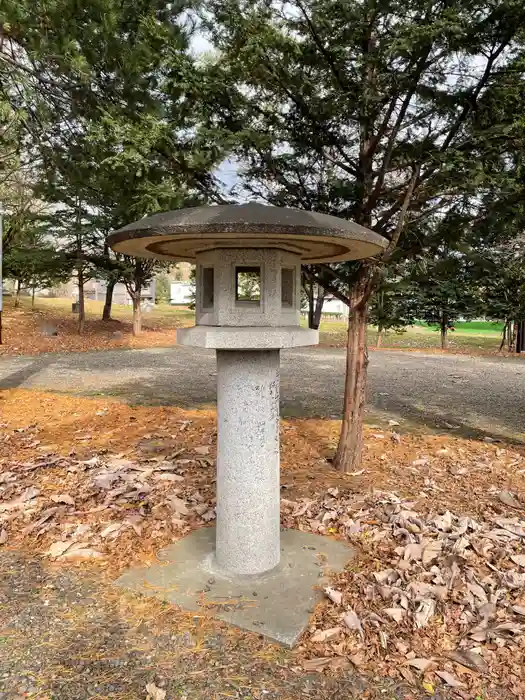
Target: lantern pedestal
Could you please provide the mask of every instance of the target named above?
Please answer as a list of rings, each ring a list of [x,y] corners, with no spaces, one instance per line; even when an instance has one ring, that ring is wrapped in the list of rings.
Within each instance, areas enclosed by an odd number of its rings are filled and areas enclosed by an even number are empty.
[[[219,567],[233,574],[261,574],[279,565],[280,554],[279,374],[279,349],[248,351],[217,350],[217,526],[216,559]]]

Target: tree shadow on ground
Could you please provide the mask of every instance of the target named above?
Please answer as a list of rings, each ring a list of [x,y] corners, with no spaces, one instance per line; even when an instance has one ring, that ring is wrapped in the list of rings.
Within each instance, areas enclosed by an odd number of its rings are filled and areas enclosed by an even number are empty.
[[[506,375],[505,389],[498,392],[490,390],[482,378],[484,374],[491,377],[493,387],[498,369],[503,364],[515,367],[517,363],[491,358],[473,361],[463,358],[452,366],[444,366],[434,358],[427,359],[430,364],[414,364],[413,358],[395,356],[395,366],[371,366],[367,421],[372,422],[393,417],[411,430],[438,431],[470,437],[524,441],[525,411],[518,410],[525,397],[519,387],[521,375]],[[173,406],[188,409],[214,408],[216,399],[216,373],[213,353],[177,348],[172,350],[124,351],[44,355],[16,362],[14,371],[0,380],[0,388],[13,388],[26,385],[92,397],[108,396],[117,398],[129,404],[156,406]],[[340,353],[336,358],[320,351],[283,356],[281,371],[281,413],[282,417],[341,418],[344,370]]]
[[[518,443],[525,442],[525,418],[522,425],[517,418],[501,415],[496,405],[489,411],[483,406],[483,415],[469,416],[466,405],[462,411],[459,406],[446,408],[444,398],[440,405],[422,405],[411,400],[410,396],[384,398],[375,392],[369,396],[365,418],[367,423],[382,423],[394,418],[402,424],[400,430],[443,433],[476,439],[486,438]],[[134,405],[159,406],[173,406],[189,410],[214,409],[216,405],[215,386],[208,376],[196,376],[190,389],[182,391],[160,374],[159,378],[142,385],[133,381],[114,385],[103,393]],[[291,395],[281,392],[281,418],[341,419],[342,394],[320,396],[314,388],[305,387]],[[99,396],[98,392],[81,392],[85,396]]]
[[[56,361],[52,354],[43,354],[30,358],[24,358],[23,362],[16,360],[18,366],[19,362],[22,366],[0,380],[0,390],[12,389],[21,387],[26,381],[48,367]]]
[[[388,419],[395,419],[401,424],[394,429],[401,432],[430,433],[454,436],[477,440],[500,441],[516,444],[525,444],[525,420],[523,426],[517,425],[515,421],[508,421],[507,425],[501,424],[501,416],[496,410],[492,416],[485,415],[476,419],[467,419],[464,415],[460,416],[457,411],[444,411],[441,407],[429,406],[424,408],[407,400],[402,401],[390,401],[387,409],[382,401],[379,406],[370,405],[367,409],[366,422],[372,424],[379,422],[388,424]],[[491,425],[482,425],[481,422],[485,423],[492,421]]]

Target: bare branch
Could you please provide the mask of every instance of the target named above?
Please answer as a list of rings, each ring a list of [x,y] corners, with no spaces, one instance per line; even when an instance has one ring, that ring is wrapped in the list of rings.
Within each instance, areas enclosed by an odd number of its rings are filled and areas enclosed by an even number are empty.
[[[414,168],[414,169],[406,190],[395,230],[393,235],[387,247],[381,256],[381,261],[388,261],[391,257],[398,243],[405,224],[405,222],[408,210],[420,173],[420,166],[418,163]]]

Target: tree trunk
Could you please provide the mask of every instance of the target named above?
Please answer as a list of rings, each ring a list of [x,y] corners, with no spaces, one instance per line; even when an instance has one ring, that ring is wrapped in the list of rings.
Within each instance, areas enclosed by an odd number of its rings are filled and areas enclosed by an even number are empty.
[[[440,330],[441,338],[441,349],[445,351],[448,347],[448,317],[446,313],[442,313],[441,318]]]
[[[85,326],[85,311],[84,288],[84,278],[82,265],[80,265],[77,272],[78,274],[78,291],[79,295],[78,302],[79,306],[78,323],[78,334],[81,335],[83,334]]]
[[[378,325],[377,330],[376,344],[376,348],[380,348],[382,344],[383,331],[382,327]]]
[[[516,351],[517,343],[517,339],[518,323],[515,319],[513,322],[512,334],[511,343],[509,347],[509,352],[514,352]]]
[[[508,319],[507,324],[507,346],[509,353],[511,350],[513,335],[513,323],[511,319]]]
[[[314,293],[314,283],[308,281],[304,286],[308,301],[308,327],[311,328],[313,327],[314,319],[314,308],[315,304]]]
[[[519,353],[525,352],[525,321],[521,320],[516,323],[517,327],[516,338],[516,352]]]
[[[317,298],[314,305],[311,319],[309,319],[309,327],[313,329],[318,330],[320,325],[322,314],[323,307],[326,294],[326,290],[318,285],[317,288]]]
[[[15,308],[18,308],[20,304],[21,281],[19,278],[17,281],[15,296],[15,302],[14,304]]]
[[[33,311],[35,307],[35,295],[36,289],[34,285],[32,288],[32,299],[31,303],[32,309]]]
[[[84,288],[84,275],[83,260],[82,237],[82,228],[81,230],[82,217],[81,204],[79,199],[77,196],[76,203],[76,255],[77,261],[78,291],[79,295],[78,302],[79,306],[78,323],[78,334],[82,336],[85,326],[85,311]]]
[[[509,321],[507,320],[504,325],[501,342],[499,348],[498,352],[502,351],[505,344],[508,339],[509,335],[508,334]]]
[[[132,329],[133,336],[138,336],[141,332],[141,324],[142,320],[141,315],[141,296],[140,292],[132,294],[133,312],[133,331]]]
[[[110,280],[107,285],[106,292],[105,300],[102,317],[102,321],[111,321],[111,316],[112,304],[114,289],[116,285],[116,280]]]
[[[334,465],[340,472],[353,472],[360,469],[363,438],[363,426],[368,359],[366,340],[368,306],[367,303],[372,283],[368,269],[364,268],[350,293],[349,300],[349,316],[346,370],[342,428],[336,454],[334,458]]]

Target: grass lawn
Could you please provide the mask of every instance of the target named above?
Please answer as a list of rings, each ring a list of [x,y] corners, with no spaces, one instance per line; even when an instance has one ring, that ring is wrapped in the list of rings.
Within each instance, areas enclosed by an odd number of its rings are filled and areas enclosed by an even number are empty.
[[[168,304],[159,304],[149,311],[143,311],[143,323],[147,329],[150,325],[165,327],[171,327],[184,325],[183,321],[187,320],[187,325],[191,325],[194,321],[194,312],[186,307],[172,306]],[[72,299],[68,298],[37,298],[35,306],[36,311],[69,318],[74,317],[71,311]],[[132,307],[127,305],[112,304],[112,319],[119,321],[132,322]],[[104,303],[100,301],[85,300],[86,319],[97,320],[101,319]],[[23,310],[31,311],[30,299],[22,297],[21,301]],[[8,301],[7,308],[12,308],[12,302]]]
[[[71,312],[71,298],[59,299],[37,298],[34,311],[29,298],[22,297],[20,309],[14,308],[12,299],[6,298],[3,319],[3,344],[0,348],[0,354],[29,354],[53,351],[103,349],[118,347],[136,347],[168,346],[176,343],[176,328],[194,325],[194,312],[188,308],[161,304],[148,311],[143,311],[143,334],[136,339],[131,335],[132,307],[123,305],[112,305],[112,322],[106,323],[101,322],[103,302],[86,300],[86,333],[80,338],[76,331],[77,316]],[[456,324],[456,330],[449,332],[449,351],[469,353],[498,352],[503,325],[484,321],[470,321]],[[420,323],[401,333],[390,332],[383,335],[382,347],[417,350],[440,350],[440,336],[438,330]],[[326,320],[321,323],[320,344],[334,347],[344,347],[346,343],[346,322],[342,320]],[[377,331],[371,326],[368,332],[368,343],[371,348],[376,347]],[[57,328],[57,336],[45,332],[46,327]],[[302,326],[306,325],[306,319],[302,319]]]
[[[497,352],[500,344],[503,325],[484,321],[471,321],[457,324],[454,331],[449,331],[449,351],[464,352]],[[383,334],[382,348],[429,349],[441,349],[440,333],[437,327],[430,327],[424,324],[418,324],[408,328],[402,333],[389,332]],[[325,321],[321,324],[320,339],[322,344],[334,346],[343,346],[346,341],[346,324],[341,321]],[[377,340],[377,333],[375,328],[369,326],[368,335],[368,341],[369,347],[375,347]]]

